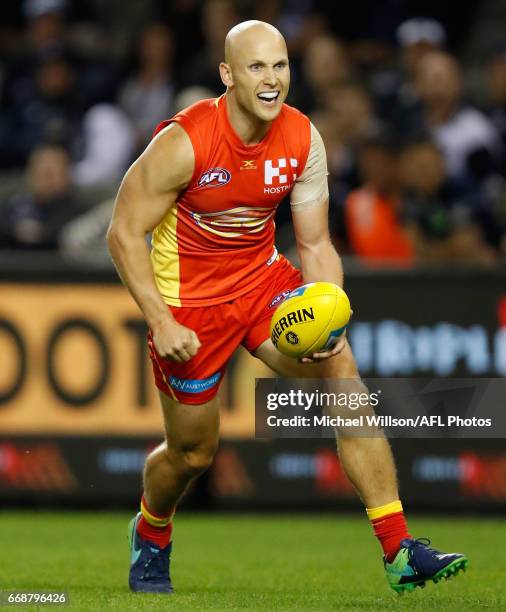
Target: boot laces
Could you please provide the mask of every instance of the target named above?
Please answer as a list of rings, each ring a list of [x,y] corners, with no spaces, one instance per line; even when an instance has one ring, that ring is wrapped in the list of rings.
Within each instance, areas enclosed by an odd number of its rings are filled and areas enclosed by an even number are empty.
[[[423,547],[425,550],[431,557],[436,558],[439,553],[440,552],[429,547],[431,541],[427,538],[416,538],[418,539],[413,539],[408,548],[408,559],[417,570],[419,569],[417,566],[415,558],[414,559],[415,550],[420,547]]]

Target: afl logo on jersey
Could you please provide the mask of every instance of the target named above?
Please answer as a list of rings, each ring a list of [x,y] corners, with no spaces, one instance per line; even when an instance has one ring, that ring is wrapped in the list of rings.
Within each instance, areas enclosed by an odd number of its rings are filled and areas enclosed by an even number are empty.
[[[223,168],[217,167],[216,168],[212,168],[203,173],[198,182],[198,187],[218,187],[226,185],[231,179],[231,173],[227,170]]]

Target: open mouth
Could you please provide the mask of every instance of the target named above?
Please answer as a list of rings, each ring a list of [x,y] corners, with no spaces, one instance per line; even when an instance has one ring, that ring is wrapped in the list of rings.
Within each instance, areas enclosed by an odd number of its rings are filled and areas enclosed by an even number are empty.
[[[270,92],[261,92],[257,94],[257,98],[266,106],[275,106],[276,103],[279,97],[280,93],[279,91],[274,91]]]

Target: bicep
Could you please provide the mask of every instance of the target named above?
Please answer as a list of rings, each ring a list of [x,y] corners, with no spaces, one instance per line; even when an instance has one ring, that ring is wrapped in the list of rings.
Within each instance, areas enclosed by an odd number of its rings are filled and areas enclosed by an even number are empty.
[[[193,173],[194,163],[194,154],[190,139],[184,130],[178,124],[171,124],[154,139],[127,172],[118,191],[113,216],[112,225],[132,234],[145,234],[153,230],[162,220],[175,203],[180,192],[187,187]]]

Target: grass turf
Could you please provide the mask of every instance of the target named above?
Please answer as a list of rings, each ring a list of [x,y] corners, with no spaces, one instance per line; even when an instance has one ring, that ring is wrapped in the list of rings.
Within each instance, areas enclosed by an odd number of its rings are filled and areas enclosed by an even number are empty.
[[[2,512],[0,516],[0,539],[2,555],[0,570],[0,589],[24,591],[44,590],[68,591],[71,601],[66,610],[153,610],[174,608],[178,610],[369,610],[444,611],[488,609],[493,611],[506,610],[506,598],[503,593],[506,558],[506,523],[498,520],[431,518],[410,519],[410,528],[415,537],[429,536],[436,547],[446,551],[465,551],[470,557],[470,570],[451,581],[432,584],[400,597],[387,586],[377,544],[365,518],[336,515],[259,515],[177,515],[172,570],[176,593],[170,596],[131,594],[127,586],[128,556],[126,534],[129,517],[125,514],[95,513],[60,513]],[[29,609],[49,609],[34,606]]]

